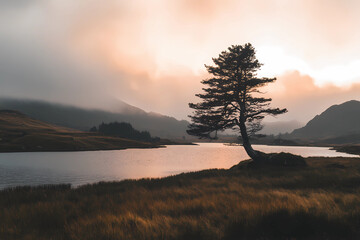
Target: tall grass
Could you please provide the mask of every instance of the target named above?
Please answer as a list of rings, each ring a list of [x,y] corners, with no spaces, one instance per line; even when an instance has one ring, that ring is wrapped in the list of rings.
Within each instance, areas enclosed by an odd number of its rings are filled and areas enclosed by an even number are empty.
[[[0,191],[0,239],[71,239],[75,240],[92,239],[212,239],[360,239],[360,159],[324,158],[309,158],[307,168],[280,168],[225,170],[209,170],[159,179],[126,180],[126,181],[88,185],[72,190],[69,185],[33,187],[22,187]]]

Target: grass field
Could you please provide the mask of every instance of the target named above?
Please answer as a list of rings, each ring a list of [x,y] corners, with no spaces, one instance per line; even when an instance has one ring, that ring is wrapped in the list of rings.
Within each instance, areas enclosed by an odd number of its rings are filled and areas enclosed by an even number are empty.
[[[355,154],[360,155],[360,144],[347,144],[349,145],[344,145],[334,146],[333,149],[339,152],[343,152],[351,154]]]
[[[97,133],[84,132],[55,125],[33,119],[19,112],[7,110],[0,110],[0,152],[21,152],[44,151],[79,151],[102,150],[109,150],[131,148],[144,148],[159,147],[158,145],[116,137],[104,136]]]
[[[129,180],[118,182],[100,183],[93,185],[88,185],[73,189],[68,185],[33,187],[22,187],[0,191],[0,239],[72,239],[76,240],[93,239],[226,239],[360,239],[360,158],[307,158],[308,167],[298,168],[271,168],[227,170],[208,170],[158,179]]]

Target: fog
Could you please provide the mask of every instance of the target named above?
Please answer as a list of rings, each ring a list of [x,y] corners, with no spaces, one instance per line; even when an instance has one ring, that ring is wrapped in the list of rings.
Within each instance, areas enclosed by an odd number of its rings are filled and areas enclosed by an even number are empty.
[[[285,1],[281,0],[267,1],[202,1],[177,0],[173,1],[158,0],[150,1],[92,0],[82,1],[60,0],[2,0],[0,6],[0,96],[4,97],[38,99],[90,108],[98,108],[115,111],[121,109],[121,100],[143,109],[183,119],[191,112],[187,104],[198,100],[193,96],[202,89],[200,81],[207,76],[203,65],[211,63],[211,59],[232,44],[252,43],[258,51],[258,58],[265,64],[259,75],[278,78],[278,82],[267,89],[267,94],[273,98],[274,106],[287,107],[290,112],[278,118],[282,121],[293,120],[305,122],[331,105],[358,98],[360,73],[359,69],[360,41],[358,8],[360,3],[356,1]]]

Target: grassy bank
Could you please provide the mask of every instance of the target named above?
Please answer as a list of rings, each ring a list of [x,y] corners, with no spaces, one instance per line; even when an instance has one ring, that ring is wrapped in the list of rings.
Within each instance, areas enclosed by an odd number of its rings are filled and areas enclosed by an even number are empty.
[[[339,152],[349,153],[350,154],[355,154],[360,155],[360,145],[358,144],[353,144],[351,145],[342,145],[333,147],[333,149]]]
[[[104,150],[114,150],[130,148],[148,148],[159,147],[158,144],[149,143],[116,137],[106,136],[96,133],[85,132],[54,125],[31,118],[19,112],[8,110],[0,110],[0,152],[19,152],[50,151],[81,151]]]
[[[83,186],[72,190],[69,185],[47,186],[33,188],[25,187],[0,191],[0,239],[72,239],[77,240],[92,239],[96,240],[107,239],[360,239],[360,158],[307,158],[308,167],[298,168],[211,170],[185,174],[159,179],[132,180]]]

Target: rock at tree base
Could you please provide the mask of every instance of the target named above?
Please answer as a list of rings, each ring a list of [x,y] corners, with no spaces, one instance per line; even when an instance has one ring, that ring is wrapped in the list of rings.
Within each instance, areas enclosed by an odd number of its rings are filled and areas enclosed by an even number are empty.
[[[301,156],[283,152],[279,153],[273,153],[267,154],[262,152],[258,152],[261,156],[261,160],[259,161],[247,160],[243,161],[236,165],[231,168],[232,169],[250,168],[265,167],[303,167],[307,166],[305,159]]]

